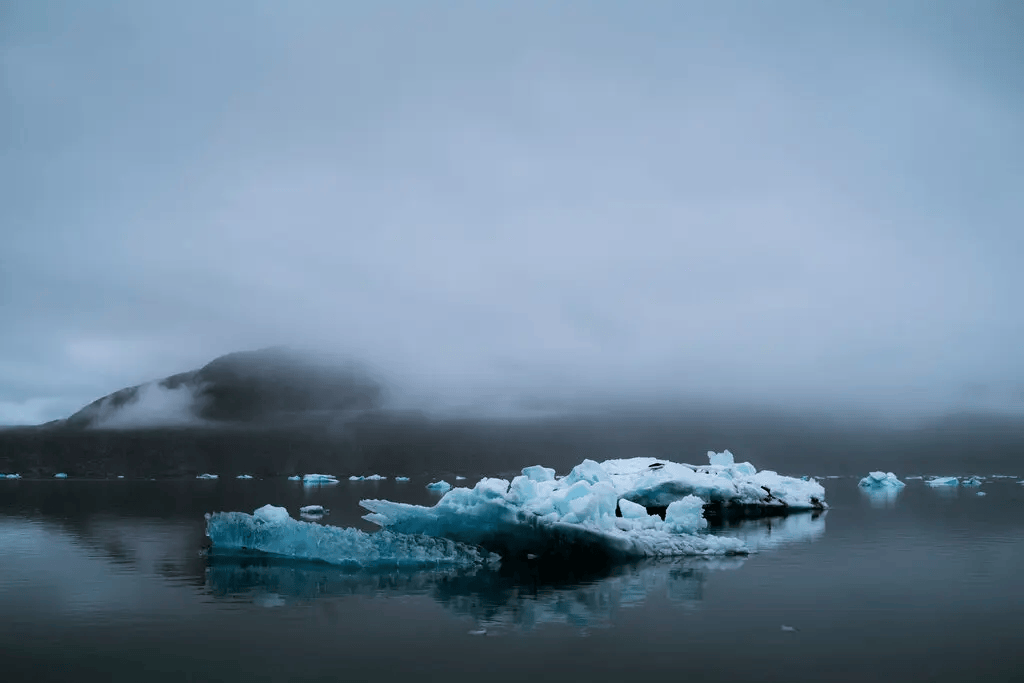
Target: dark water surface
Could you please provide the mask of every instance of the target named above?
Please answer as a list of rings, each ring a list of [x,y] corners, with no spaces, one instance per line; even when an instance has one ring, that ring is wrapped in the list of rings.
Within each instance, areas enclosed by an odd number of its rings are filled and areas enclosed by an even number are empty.
[[[741,535],[761,551],[746,558],[682,559],[594,569],[543,567],[468,572],[345,572],[326,566],[204,555],[204,512],[253,509],[266,503],[286,506],[295,515],[300,505],[320,503],[332,510],[325,523],[374,529],[360,518],[359,498],[380,497],[426,504],[437,498],[418,477],[411,482],[347,482],[318,489],[287,481],[152,481],[0,480],[0,679],[7,681],[168,681],[545,680],[866,681],[873,680],[990,681],[1024,680],[1024,488],[1015,478],[987,480],[981,489],[932,490],[915,479],[893,500],[868,497],[858,489],[856,478],[825,479],[829,512],[746,524],[720,532]]]

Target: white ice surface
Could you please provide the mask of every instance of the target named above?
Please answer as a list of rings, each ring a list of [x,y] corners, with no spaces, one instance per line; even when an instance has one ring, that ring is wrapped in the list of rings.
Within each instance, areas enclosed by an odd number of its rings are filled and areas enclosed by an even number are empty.
[[[301,481],[302,477],[298,475],[292,475],[294,476],[289,476],[288,479],[290,481]]]
[[[440,481],[427,484],[426,488],[431,490],[445,492],[449,491],[453,487],[449,483],[444,480],[440,480]]]
[[[947,486],[954,487],[959,485],[959,479],[956,477],[935,477],[924,482],[929,486],[938,487]]]
[[[864,488],[879,489],[901,489],[906,485],[901,481],[891,472],[874,471],[860,480],[859,485]]]
[[[219,478],[217,474],[204,473],[197,476],[196,479],[205,480],[215,480]]]
[[[353,475],[349,477],[349,481],[361,481],[365,480],[374,481],[384,480],[388,477],[377,474],[363,476],[361,475]]]
[[[497,562],[499,558],[478,548],[446,539],[381,531],[372,534],[350,528],[345,529],[290,519],[285,508],[266,505],[251,515],[240,512],[223,512],[207,515],[207,533],[215,550],[253,550],[293,559],[314,560],[335,564],[367,567],[384,566],[467,566]]]
[[[484,478],[472,488],[452,488],[433,508],[381,500],[364,500],[359,503],[370,512],[363,518],[395,531],[445,537],[475,544],[492,545],[495,538],[514,539],[517,543],[542,550],[554,544],[590,546],[612,555],[629,557],[714,554],[746,551],[739,539],[697,533],[708,525],[702,514],[705,502],[793,511],[824,508],[824,488],[815,481],[783,477],[771,471],[758,472],[748,463],[695,467],[647,458],[597,462],[585,459],[564,478],[556,478],[552,469],[539,466],[528,467],[512,480]],[[667,507],[665,519],[647,513],[646,507]]]
[[[246,474],[240,474],[235,477],[236,479],[243,480],[249,480],[253,479],[253,476]]]
[[[339,482],[335,476],[326,474],[305,474],[302,480],[305,485],[323,485],[338,484]]]

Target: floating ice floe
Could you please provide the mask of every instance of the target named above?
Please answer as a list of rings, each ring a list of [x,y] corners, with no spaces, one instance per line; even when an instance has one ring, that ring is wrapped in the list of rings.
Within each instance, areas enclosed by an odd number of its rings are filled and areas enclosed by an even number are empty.
[[[504,553],[540,555],[565,549],[619,558],[653,556],[722,554],[748,551],[740,539],[701,533],[708,527],[704,509],[716,514],[766,514],[825,509],[824,489],[818,482],[782,476],[772,471],[759,472],[749,463],[733,463],[731,454],[708,453],[712,462],[722,463],[699,467],[648,458],[581,462],[565,477],[557,480],[553,469],[537,466],[527,467],[512,481],[484,477],[472,488],[452,488],[433,508],[381,500],[363,500],[359,503],[370,512],[363,518],[392,531],[449,538]]]
[[[302,477],[298,475],[292,475],[294,476],[289,476],[288,479],[290,481],[302,481]]]
[[[906,484],[901,481],[891,472],[874,471],[860,480],[859,486],[868,489],[902,489]]]
[[[241,480],[250,480],[254,477],[248,474],[240,474],[235,477],[236,479]]]
[[[984,496],[988,495],[986,493],[982,491],[975,492],[977,496]]]
[[[466,478],[465,476],[461,476],[457,475],[455,478],[455,480],[465,480]]]
[[[9,474],[4,474],[0,475],[0,478],[13,479],[20,479],[21,475],[18,473],[7,473]]]
[[[320,505],[313,504],[313,505],[304,506],[300,508],[300,513],[308,515],[323,515],[327,513],[327,509]]]
[[[982,486],[983,482],[979,477],[972,476],[972,477],[965,479],[961,482],[961,485],[967,487],[977,487]]]
[[[125,478],[124,475],[119,475],[118,474],[117,479],[123,479]]]
[[[62,473],[56,473],[53,478],[64,479],[65,479],[69,476],[65,473],[61,472]]]
[[[377,474],[374,474],[365,476],[357,475],[353,475],[349,477],[349,481],[373,481],[386,480],[388,477]]]
[[[440,481],[427,484],[426,488],[431,490],[445,492],[449,491],[453,486],[444,480],[440,480]]]
[[[406,567],[437,566],[467,566],[497,563],[500,558],[479,548],[447,539],[382,531],[370,534],[353,528],[344,529],[291,519],[285,508],[266,505],[250,515],[242,512],[222,512],[207,515],[207,534],[215,551],[256,551],[294,559],[323,561],[332,564],[365,567],[391,566]]]
[[[410,477],[401,476],[397,476],[393,479],[397,482],[406,482],[410,481]]]
[[[951,487],[955,487],[959,485],[959,479],[956,477],[936,477],[924,482],[929,486],[936,487],[943,487],[947,486]]]
[[[302,479],[304,485],[325,485],[338,484],[339,480],[335,476],[326,474],[305,474]]]
[[[205,480],[215,480],[220,477],[216,474],[204,473],[197,476],[196,479]]]

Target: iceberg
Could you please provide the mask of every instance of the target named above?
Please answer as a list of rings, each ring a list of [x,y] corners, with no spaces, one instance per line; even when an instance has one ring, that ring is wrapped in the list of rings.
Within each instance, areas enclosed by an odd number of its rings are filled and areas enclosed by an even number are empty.
[[[466,478],[465,476],[461,476],[457,475],[455,478],[455,480],[465,480]]]
[[[397,482],[406,482],[410,481],[410,477],[399,476],[397,476],[393,479]]]
[[[986,493],[982,491],[979,491],[975,494],[978,496],[984,496],[988,495]]]
[[[440,480],[440,481],[427,484],[426,488],[431,490],[445,492],[449,491],[453,487],[449,483],[444,480]]]
[[[302,477],[298,475],[292,475],[294,476],[289,476],[288,479],[290,481],[301,481]]]
[[[20,479],[21,475],[17,473],[9,473],[7,474],[0,474],[0,478],[13,479]]]
[[[365,481],[363,480],[373,481],[386,480],[388,477],[377,474],[365,476],[352,475],[349,478],[350,481]]]
[[[204,473],[197,476],[196,479],[205,480],[215,480],[219,478],[217,474]]]
[[[310,515],[323,515],[327,513],[327,509],[320,505],[313,504],[315,505],[310,505],[304,506],[300,508],[300,513]]]
[[[241,480],[249,480],[253,479],[253,476],[246,474],[240,474],[235,477],[236,479]]]
[[[926,481],[925,484],[932,487],[955,487],[959,485],[959,479],[956,477],[936,477]]]
[[[891,472],[872,471],[868,476],[861,479],[859,483],[860,487],[871,489],[902,489],[906,484],[901,481]]]
[[[582,553],[618,559],[667,556],[747,553],[747,547],[740,539],[703,533],[708,527],[705,511],[715,516],[739,514],[750,516],[825,509],[824,488],[815,481],[782,476],[770,470],[759,472],[749,463],[714,464],[698,467],[645,457],[597,462],[585,459],[563,478],[556,478],[553,469],[537,466],[528,467],[512,480],[483,478],[472,488],[452,488],[432,508],[369,498],[359,504],[370,512],[363,518],[391,531],[448,538],[516,557]],[[725,463],[727,458],[709,452],[712,462]]]
[[[962,486],[971,487],[978,487],[982,485],[983,481],[979,478],[975,476],[962,480],[961,484]]]
[[[309,485],[313,486],[337,484],[340,483],[338,479],[332,475],[322,474],[305,474],[302,479],[304,485]]]
[[[61,479],[65,479],[69,476],[65,473],[61,472],[62,473],[56,473],[53,478]]]
[[[479,548],[447,539],[380,531],[373,534],[350,528],[344,529],[291,519],[285,508],[266,505],[250,515],[242,512],[220,512],[206,515],[206,531],[214,551],[257,551],[271,555],[300,560],[312,560],[353,567],[390,567],[469,566],[495,564],[500,558]]]

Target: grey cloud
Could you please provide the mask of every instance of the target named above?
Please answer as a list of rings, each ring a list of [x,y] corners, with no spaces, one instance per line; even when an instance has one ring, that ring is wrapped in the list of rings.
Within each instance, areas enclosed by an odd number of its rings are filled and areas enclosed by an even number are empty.
[[[7,4],[0,41],[4,105],[13,125],[2,128],[0,295],[5,331],[0,350],[0,421],[49,418],[115,389],[200,366],[221,353],[282,343],[331,349],[385,368],[415,393],[470,397],[498,392],[705,397],[796,407],[857,405],[893,411],[940,411],[972,406],[1020,410],[1024,363],[1020,357],[1024,191],[1024,93],[1017,75],[1024,56],[1013,28],[1021,10],[1013,3],[907,3],[728,5],[653,3],[632,11],[615,4],[311,5],[154,3],[76,5],[41,3]]]

